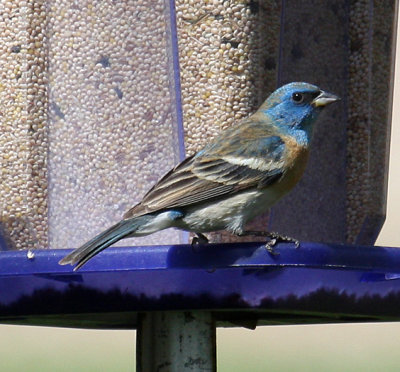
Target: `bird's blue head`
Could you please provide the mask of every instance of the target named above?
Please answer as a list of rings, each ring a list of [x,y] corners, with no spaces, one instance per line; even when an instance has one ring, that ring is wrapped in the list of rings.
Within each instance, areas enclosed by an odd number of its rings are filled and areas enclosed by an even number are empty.
[[[313,124],[317,117],[324,107],[340,99],[336,96],[326,92],[314,85],[302,82],[294,82],[285,85],[273,92],[263,104],[260,108],[262,112],[266,113],[281,130],[290,132],[299,130],[306,134],[308,140],[311,137]]]

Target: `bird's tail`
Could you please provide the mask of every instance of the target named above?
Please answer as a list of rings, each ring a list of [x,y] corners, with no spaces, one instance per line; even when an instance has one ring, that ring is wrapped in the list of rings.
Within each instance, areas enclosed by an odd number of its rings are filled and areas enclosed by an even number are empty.
[[[147,220],[148,216],[141,216],[136,218],[123,220],[112,226],[108,229],[99,234],[79,248],[69,254],[59,261],[59,265],[64,265],[69,264],[73,265],[77,264],[74,269],[75,271],[84,265],[89,260],[106,248],[118,241],[134,233],[144,223],[143,218]]]

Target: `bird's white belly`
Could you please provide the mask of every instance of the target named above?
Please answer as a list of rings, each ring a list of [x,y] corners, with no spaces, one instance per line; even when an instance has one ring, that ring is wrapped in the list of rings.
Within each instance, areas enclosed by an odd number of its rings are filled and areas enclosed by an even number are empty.
[[[239,193],[220,201],[199,206],[195,208],[187,210],[183,219],[179,221],[179,228],[196,232],[207,232],[221,230],[228,230],[236,233],[241,232],[245,224],[256,216],[267,210],[271,205],[275,203],[279,196],[270,189],[266,190],[253,189],[253,190]]]

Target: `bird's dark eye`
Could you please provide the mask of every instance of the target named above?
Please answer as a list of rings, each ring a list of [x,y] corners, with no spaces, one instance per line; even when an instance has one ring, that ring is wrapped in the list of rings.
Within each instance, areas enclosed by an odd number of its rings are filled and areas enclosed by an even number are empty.
[[[292,99],[295,103],[299,103],[303,102],[304,98],[304,95],[300,93],[293,93],[292,95]]]

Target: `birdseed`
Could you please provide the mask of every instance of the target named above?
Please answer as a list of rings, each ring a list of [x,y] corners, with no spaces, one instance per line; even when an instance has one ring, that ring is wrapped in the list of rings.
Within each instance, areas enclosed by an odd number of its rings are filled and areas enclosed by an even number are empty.
[[[0,74],[1,131],[0,136],[0,221],[10,246],[16,249],[76,247],[119,219],[127,209],[139,201],[147,190],[180,159],[173,93],[170,80],[171,62],[164,1],[136,0],[123,1],[19,0],[2,2],[0,6]],[[176,0],[176,9],[184,137],[186,156],[194,153],[219,133],[252,113],[277,86],[280,54],[282,3],[274,0]],[[391,93],[394,2],[387,0],[372,5],[368,0],[357,0],[349,2],[349,49],[348,64],[347,193],[347,242],[371,242],[371,234],[382,221],[386,204],[387,162]],[[180,233],[171,229],[146,237],[122,241],[119,245],[163,244],[180,242]],[[252,225],[252,229],[265,229],[268,223],[268,212]],[[213,241],[232,241],[237,239],[217,233],[212,235]],[[285,2],[285,12],[290,12],[290,2]]]

